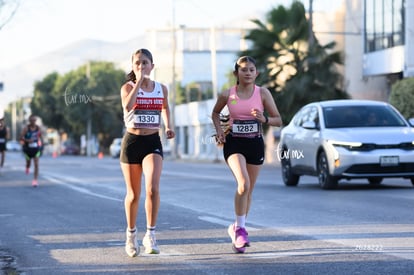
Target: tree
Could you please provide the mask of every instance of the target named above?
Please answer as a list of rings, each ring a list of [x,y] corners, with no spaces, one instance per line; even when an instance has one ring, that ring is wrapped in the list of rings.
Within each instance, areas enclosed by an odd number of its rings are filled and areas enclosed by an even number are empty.
[[[32,112],[42,118],[43,123],[49,127],[54,128],[60,130],[68,129],[68,124],[66,123],[64,114],[62,109],[58,107],[58,101],[62,99],[57,97],[54,93],[55,88],[59,75],[56,71],[43,78],[43,80],[35,82],[34,87],[33,97],[31,103],[31,108]]]
[[[102,147],[108,147],[114,137],[118,137],[122,134],[123,124],[123,117],[119,94],[120,88],[125,80],[125,72],[115,68],[113,63],[108,62],[89,62],[89,63],[67,73],[62,76],[55,73],[50,74],[40,81],[35,84],[34,97],[30,107],[41,116],[44,122],[49,126],[68,133],[72,137],[77,140],[82,135],[86,133],[87,129],[88,119],[91,123],[92,127],[92,133],[97,136]]]
[[[313,44],[309,45],[309,24],[303,4],[298,1],[291,3],[290,9],[280,6],[270,11],[266,16],[266,24],[258,20],[252,20],[258,27],[249,32],[245,38],[254,42],[250,49],[241,53],[243,55],[250,55],[256,59],[260,73],[257,82],[267,86],[271,92],[276,102],[285,124],[289,122],[295,112],[309,102],[328,99],[345,98],[349,97],[344,89],[342,76],[337,67],[343,64],[342,52],[334,52],[335,41],[322,46],[315,37],[311,40]]]
[[[393,84],[391,88],[390,103],[394,106],[401,112],[404,117],[408,119],[410,118],[414,118],[414,77],[410,77],[412,78],[407,78],[400,80]]]

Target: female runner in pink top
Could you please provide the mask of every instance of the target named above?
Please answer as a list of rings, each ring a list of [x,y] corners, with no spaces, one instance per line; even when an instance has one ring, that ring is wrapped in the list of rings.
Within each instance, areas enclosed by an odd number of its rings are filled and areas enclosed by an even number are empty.
[[[233,243],[233,250],[238,253],[243,253],[246,247],[250,245],[248,238],[248,234],[245,228],[246,221],[246,217],[250,207],[252,194],[261,166],[264,161],[264,145],[262,123],[274,126],[282,126],[282,120],[270,91],[266,88],[255,85],[255,81],[258,74],[255,60],[249,56],[244,56],[239,58],[235,65],[234,75],[237,77],[237,85],[221,93],[218,98],[212,112],[212,118],[216,132],[217,141],[223,144],[223,152],[226,162],[233,174],[237,183],[237,188],[234,200],[235,210],[235,223],[229,226],[228,231]],[[230,117],[230,131],[226,136],[220,124],[220,113],[226,105],[228,109]],[[269,116],[265,115],[265,110]]]

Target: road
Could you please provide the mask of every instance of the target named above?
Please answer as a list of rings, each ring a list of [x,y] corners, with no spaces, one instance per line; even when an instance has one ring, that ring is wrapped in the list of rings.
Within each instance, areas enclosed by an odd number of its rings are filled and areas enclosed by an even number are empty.
[[[118,160],[107,157],[102,158],[74,156],[42,157],[39,187],[34,188],[30,186],[32,175],[24,174],[24,159],[20,153],[7,153],[6,165],[0,178],[0,268],[4,274],[226,274],[412,274],[414,267],[414,189],[409,181],[400,179],[387,179],[379,187],[369,187],[364,180],[341,183],[338,190],[322,190],[318,187],[316,178],[304,177],[297,187],[285,187],[281,181],[280,168],[276,165],[264,165],[255,189],[252,208],[247,221],[249,235],[252,245],[244,254],[234,254],[225,229],[233,220],[233,198],[235,187],[232,176],[224,163],[215,163],[165,160],[161,186],[161,206],[157,228],[157,237],[161,251],[159,255],[141,255],[135,258],[128,258],[124,251],[125,218],[123,209],[124,185]],[[141,200],[137,227],[142,238],[145,228],[143,200]]]

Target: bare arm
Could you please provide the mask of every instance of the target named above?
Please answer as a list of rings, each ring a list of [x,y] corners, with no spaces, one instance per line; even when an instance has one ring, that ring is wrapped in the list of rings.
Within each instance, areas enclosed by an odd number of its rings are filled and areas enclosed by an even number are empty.
[[[26,141],[25,136],[28,130],[28,129],[27,125],[26,127],[24,127],[22,131],[20,136],[20,140],[23,142],[27,142],[27,139]]]
[[[127,111],[128,112],[132,109],[135,103],[137,95],[137,93],[141,85],[142,81],[141,79],[141,81],[137,81],[133,87],[129,83],[125,83],[121,88],[120,95],[121,93],[121,100],[123,109]]]
[[[269,115],[267,124],[271,126],[282,126],[283,122],[274,100],[270,92],[267,88],[262,87],[261,90],[261,94],[264,108],[267,112]],[[261,122],[265,123],[265,119]]]
[[[225,142],[225,135],[223,129],[221,128],[220,117],[220,113],[225,106],[226,106],[229,95],[229,90],[226,90],[218,96],[215,106],[213,108],[212,114],[212,118],[213,124],[216,130],[216,135],[218,142],[223,143]]]
[[[162,111],[161,115],[164,122],[166,135],[168,139],[173,138],[175,137],[175,133],[173,129],[171,129],[170,111],[169,107],[168,98],[168,91],[165,85],[161,84],[164,96]]]

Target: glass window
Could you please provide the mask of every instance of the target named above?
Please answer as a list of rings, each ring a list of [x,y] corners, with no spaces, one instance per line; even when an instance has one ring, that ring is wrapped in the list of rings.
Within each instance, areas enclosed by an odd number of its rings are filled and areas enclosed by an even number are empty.
[[[404,28],[404,6],[405,0],[364,0],[365,26],[365,52],[371,52],[385,49],[404,44],[403,34]]]
[[[397,127],[406,126],[404,120],[391,108],[387,106],[362,106],[345,106],[327,107],[323,109],[326,128],[336,128],[359,127]]]

